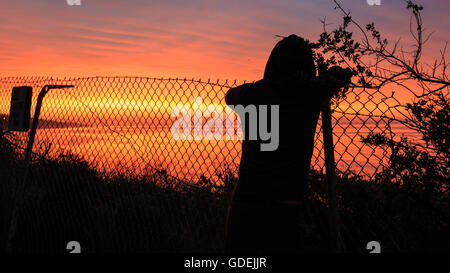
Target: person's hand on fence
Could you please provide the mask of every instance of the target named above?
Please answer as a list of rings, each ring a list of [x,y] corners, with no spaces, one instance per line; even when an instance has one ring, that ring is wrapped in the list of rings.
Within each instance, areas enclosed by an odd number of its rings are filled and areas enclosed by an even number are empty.
[[[329,68],[326,74],[333,83],[335,83],[336,87],[341,88],[346,86],[350,84],[351,83],[352,71],[348,68],[344,69],[338,66],[334,66],[330,68]]]
[[[328,89],[329,95],[333,96],[338,95],[340,91],[351,83],[351,79],[353,74],[350,68],[343,68],[339,66],[333,66],[321,73],[320,77],[321,81],[325,84],[325,88]]]

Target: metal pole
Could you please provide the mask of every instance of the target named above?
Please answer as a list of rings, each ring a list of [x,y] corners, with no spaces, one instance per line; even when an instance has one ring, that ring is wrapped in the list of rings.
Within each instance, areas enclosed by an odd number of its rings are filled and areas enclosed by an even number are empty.
[[[32,124],[27,145],[25,152],[24,165],[24,173],[23,180],[18,182],[14,196],[14,204],[12,213],[11,217],[11,221],[6,245],[6,251],[10,253],[14,251],[13,247],[13,243],[15,236],[17,232],[17,224],[21,209],[23,205],[24,201],[24,196],[26,187],[26,183],[31,165],[31,156],[37,128],[38,124],[39,117],[43,99],[50,89],[57,89],[62,88],[75,87],[72,85],[45,85],[39,93],[36,105]]]
[[[322,117],[323,139],[324,146],[325,162],[327,182],[327,198],[329,209],[329,224],[330,246],[330,250],[335,253],[340,252],[340,249],[338,239],[339,235],[338,222],[338,209],[336,187],[336,179],[337,181],[335,166],[334,150],[331,113],[330,104],[330,100],[328,100],[322,110]]]

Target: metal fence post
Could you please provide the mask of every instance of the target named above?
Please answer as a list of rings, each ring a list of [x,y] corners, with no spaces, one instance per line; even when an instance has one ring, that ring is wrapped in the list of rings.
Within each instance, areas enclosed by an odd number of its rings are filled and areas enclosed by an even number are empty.
[[[31,128],[29,133],[29,137],[27,145],[25,152],[24,165],[24,173],[22,181],[18,180],[16,187],[16,191],[14,195],[13,211],[12,211],[10,224],[8,236],[6,244],[6,251],[10,253],[14,251],[13,246],[13,242],[17,232],[17,225],[20,212],[24,202],[24,196],[26,187],[26,183],[31,165],[31,155],[37,128],[38,124],[39,117],[43,99],[50,89],[58,89],[62,88],[75,87],[72,85],[45,85],[40,92],[38,96]]]
[[[338,218],[338,209],[336,187],[337,178],[336,175],[333,138],[332,125],[331,115],[330,100],[328,100],[324,106],[322,110],[322,117],[323,139],[325,159],[326,174],[327,180],[327,200],[329,208],[329,225],[330,247],[331,252],[340,252],[339,242],[338,239],[339,235]]]

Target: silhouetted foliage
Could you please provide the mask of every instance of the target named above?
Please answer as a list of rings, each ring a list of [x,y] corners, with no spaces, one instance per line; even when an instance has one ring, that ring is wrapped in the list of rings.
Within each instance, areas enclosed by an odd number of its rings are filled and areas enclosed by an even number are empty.
[[[400,43],[400,39],[394,43],[389,42],[376,27],[374,22],[368,23],[364,26],[354,20],[350,12],[345,10],[339,2],[335,0],[336,9],[343,13],[343,22],[336,29],[329,31],[325,20],[322,21],[324,30],[316,46],[318,60],[328,64],[338,64],[351,68],[355,76],[353,87],[369,89],[378,89],[390,85],[406,90],[415,96],[423,96],[448,89],[450,82],[447,75],[446,46],[441,51],[441,58],[437,60],[430,66],[422,61],[423,45],[430,39],[431,34],[425,37],[421,13],[423,7],[410,1],[406,1],[408,10],[412,10],[412,21],[410,25],[410,34],[415,43],[411,46],[414,50],[406,50]],[[405,82],[413,82],[415,86],[408,87]]]
[[[73,154],[64,153],[55,158],[36,157],[28,183],[25,205],[21,214],[15,246],[17,252],[66,252],[65,246],[69,240],[77,240],[81,243],[83,252],[222,252],[226,212],[237,177],[231,172],[220,174],[222,184],[218,184],[203,178],[198,186],[181,181],[169,176],[165,170],[157,170],[138,177],[122,173],[111,174],[98,172],[87,162]],[[366,252],[365,243],[375,239],[382,242],[383,252],[408,251],[448,251],[449,202],[444,195],[431,199],[420,199],[411,194],[410,189],[399,184],[381,180],[377,184],[359,177],[340,175],[338,185],[342,250],[349,252]],[[328,252],[328,232],[326,194],[326,180],[323,174],[311,171],[311,190],[306,199],[300,217],[301,241],[299,252]],[[1,149],[1,157],[6,159],[0,171],[2,175],[1,194],[1,245],[3,249],[7,233],[11,208],[12,174],[20,178],[19,157],[12,149]],[[2,137],[1,144],[9,146],[8,141]]]
[[[370,231],[386,218],[393,217],[385,224],[391,228],[391,236],[398,228],[415,229],[404,225],[403,221],[410,221],[410,225],[423,224],[417,230],[422,229],[425,235],[432,225],[438,225],[442,228],[448,228],[449,220],[446,215],[450,214],[449,197],[449,154],[450,126],[448,93],[450,83],[447,71],[446,44],[441,53],[441,57],[430,66],[421,61],[424,45],[431,35],[425,37],[421,13],[424,8],[412,1],[406,1],[406,7],[412,14],[410,33],[414,42],[412,51],[404,50],[399,40],[391,44],[376,27],[374,22],[363,25],[355,21],[350,12],[345,10],[339,2],[335,0],[336,8],[343,16],[343,21],[337,28],[331,31],[327,29],[327,21],[323,21],[324,30],[316,46],[316,59],[326,66],[338,64],[351,69],[354,76],[350,89],[372,89],[379,90],[388,87],[398,92],[405,92],[411,94],[414,101],[403,105],[405,115],[402,119],[390,118],[390,123],[396,122],[416,131],[423,137],[419,141],[397,136],[391,129],[389,134],[371,133],[361,139],[365,144],[388,149],[390,153],[388,162],[376,176],[371,186],[364,187],[363,200],[355,195],[348,196],[342,188],[348,185],[339,184],[342,191],[341,210],[344,232],[347,225],[345,221],[349,220],[358,225],[357,219],[365,218],[373,227],[365,227]],[[372,215],[347,217],[350,211],[343,204],[354,202],[366,209],[368,214],[374,212],[365,205],[378,198],[379,207],[386,210],[386,215]],[[448,244],[450,240],[447,232],[440,232],[440,238]],[[412,244],[417,239],[406,235]],[[392,242],[398,245],[398,238],[392,237]],[[418,232],[413,232],[418,237],[423,236]],[[418,244],[417,249],[425,246]],[[438,237],[429,240],[435,242]],[[396,236],[402,237],[400,233]]]
[[[380,90],[385,87],[399,89],[393,92],[408,92],[417,100],[403,105],[406,114],[404,119],[392,119],[392,122],[399,122],[422,135],[422,142],[413,142],[405,138],[398,139],[394,133],[386,134],[370,134],[364,138],[363,142],[371,145],[388,147],[391,152],[389,165],[378,175],[378,179],[408,184],[413,180],[444,192],[448,190],[449,144],[449,108],[448,93],[450,83],[446,69],[445,48],[441,51],[441,59],[435,61],[433,66],[427,66],[421,59],[424,44],[431,36],[423,37],[424,33],[421,13],[423,7],[411,1],[406,1],[406,8],[412,12],[412,19],[410,31],[414,41],[413,51],[404,50],[399,41],[391,45],[389,41],[384,38],[373,22],[368,24],[364,27],[354,20],[350,12],[345,10],[338,1],[334,1],[336,7],[343,15],[343,23],[331,32],[326,29],[327,25],[323,20],[324,30],[317,45],[318,50],[317,57],[322,63],[343,65],[352,69],[355,79],[351,88],[372,89]]]
[[[390,181],[395,183],[399,183],[415,192],[426,192],[430,198],[439,193],[448,193],[450,177],[448,171],[450,166],[449,147],[450,134],[449,133],[450,120],[449,113],[450,107],[448,99],[441,93],[438,93],[433,96],[428,96],[427,99],[421,99],[417,102],[407,104],[406,107],[412,116],[407,122],[411,128],[415,129],[422,135],[422,139],[424,144],[411,142],[405,136],[399,140],[380,134],[371,134],[363,139],[365,143],[376,146],[383,146],[388,147],[391,152],[389,159],[389,163],[376,178],[377,181]]]

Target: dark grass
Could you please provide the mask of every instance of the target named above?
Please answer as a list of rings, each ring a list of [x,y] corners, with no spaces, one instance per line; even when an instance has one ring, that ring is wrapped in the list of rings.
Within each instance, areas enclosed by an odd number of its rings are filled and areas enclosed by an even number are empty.
[[[121,173],[100,173],[82,159],[70,154],[62,154],[57,158],[35,158],[28,181],[24,206],[21,211],[17,236],[14,242],[14,249],[19,252],[67,252],[66,245],[70,240],[80,241],[83,252],[187,252],[218,253],[223,252],[226,215],[232,192],[237,179],[231,172],[222,173],[220,184],[204,179],[195,184],[184,182],[169,176],[165,170],[156,170],[140,176]],[[338,184],[340,217],[341,245],[345,252],[366,252],[366,243],[375,240],[380,242],[384,252],[450,251],[449,220],[449,194],[432,196],[410,191],[397,184],[366,181],[358,177],[340,175]],[[299,244],[299,252],[328,252],[328,212],[325,202],[326,181],[323,175],[312,171],[310,192],[300,216],[300,227],[302,240]],[[0,158],[1,162],[0,178],[1,182],[1,246],[4,250],[12,207],[13,186],[22,174],[15,150],[2,137]]]
[[[58,159],[41,160],[33,166],[27,185],[25,200],[20,219],[17,239],[14,243],[18,250],[34,252],[64,252],[68,240],[75,240],[80,242],[85,252],[187,252],[195,251],[208,252],[219,252],[223,247],[224,222],[228,203],[223,197],[227,194],[225,185],[217,186],[212,184],[204,185],[192,185],[169,177],[162,171],[135,178],[123,174],[107,175],[95,171],[84,161],[71,155],[61,155]],[[12,187],[8,187],[10,192],[2,196],[2,203],[11,203]],[[3,220],[9,218],[3,214]]]

